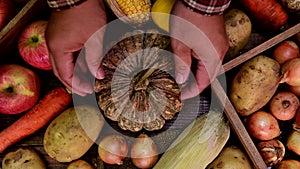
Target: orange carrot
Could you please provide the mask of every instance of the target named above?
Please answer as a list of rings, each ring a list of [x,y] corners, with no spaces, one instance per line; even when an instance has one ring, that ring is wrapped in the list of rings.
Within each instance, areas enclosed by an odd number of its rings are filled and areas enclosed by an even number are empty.
[[[0,133],[0,153],[2,153],[5,149],[21,140],[26,137],[32,134],[49,123],[50,121],[65,109],[71,103],[72,99],[71,95],[62,87],[58,87],[53,89],[48,93],[31,109],[18,119],[12,124]]]
[[[277,31],[282,27],[284,27],[287,23],[288,19],[288,15],[287,13],[281,4],[276,0],[239,0],[239,1],[242,5],[249,13],[249,14],[253,20],[255,22],[259,25],[261,29],[267,32],[267,31],[271,31],[272,32]]]

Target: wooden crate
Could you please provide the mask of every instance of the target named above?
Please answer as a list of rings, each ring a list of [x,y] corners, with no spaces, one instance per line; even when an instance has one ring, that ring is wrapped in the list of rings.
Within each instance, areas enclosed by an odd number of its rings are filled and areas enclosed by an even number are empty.
[[[267,168],[258,151],[256,148],[254,143],[244,127],[243,123],[235,110],[228,97],[222,85],[218,79],[213,82],[211,86],[213,91],[217,96],[222,106],[224,106],[224,111],[230,122],[233,130],[235,132],[245,149],[253,163],[255,168],[262,169]],[[45,0],[30,0],[18,13],[0,32],[0,53],[1,51],[0,60],[2,57],[6,57],[6,54],[11,53],[11,50],[15,50],[16,44],[16,40],[19,34],[21,29],[35,16],[41,15],[42,11],[43,13],[46,8]],[[232,60],[228,62],[223,65],[224,70],[218,73],[221,75],[239,66],[248,60],[261,53],[271,48],[282,41],[289,38],[298,32],[300,32],[300,23],[297,23],[288,29],[284,31],[256,46]],[[48,167],[57,169],[64,168],[68,165],[66,163],[62,164],[48,157],[43,149],[42,142],[44,128],[37,133],[13,147],[9,150],[13,150],[18,147],[27,146],[32,146],[39,151],[49,165]],[[95,157],[97,153],[97,149],[96,145],[82,158],[88,159],[90,162],[89,155]],[[1,128],[7,126],[15,120],[14,118],[10,118],[6,119],[6,117],[0,115],[0,120],[5,120],[5,124],[1,124]],[[106,168],[118,168],[120,167],[114,166],[106,166]],[[130,167],[130,160],[126,159],[128,167]],[[4,155],[0,155],[0,159]],[[132,165],[131,168],[135,168]]]
[[[237,113],[227,94],[220,81],[217,79],[211,84],[211,88],[218,98],[220,103],[224,107],[224,111],[230,122],[232,128],[238,137],[245,149],[253,163],[255,168],[259,169],[268,168],[259,153],[254,143]],[[283,41],[291,37],[300,31],[300,22],[285,31],[271,38],[257,46],[242,54],[238,56],[230,61],[223,64],[223,69],[218,74],[221,75],[241,65],[250,59],[264,52],[278,44]]]

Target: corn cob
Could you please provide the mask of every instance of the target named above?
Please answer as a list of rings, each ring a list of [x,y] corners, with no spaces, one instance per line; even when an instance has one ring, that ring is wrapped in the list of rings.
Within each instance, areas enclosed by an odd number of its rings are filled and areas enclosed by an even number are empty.
[[[153,169],[205,169],[209,163],[210,163],[216,158],[223,148],[229,138],[230,132],[230,128],[229,124],[225,119],[223,113],[216,110],[210,110],[210,112],[201,116],[197,119],[184,130],[176,139],[171,145],[168,150],[164,153]]]
[[[150,14],[151,6],[149,1],[147,0],[116,0],[117,4],[118,2],[119,7],[125,14],[125,15],[131,19],[133,23],[141,24],[144,23],[150,19]]]

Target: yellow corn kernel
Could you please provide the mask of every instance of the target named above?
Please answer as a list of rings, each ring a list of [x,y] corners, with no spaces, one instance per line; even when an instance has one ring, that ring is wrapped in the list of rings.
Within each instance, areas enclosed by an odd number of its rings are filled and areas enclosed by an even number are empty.
[[[142,23],[150,19],[150,15],[151,6],[148,0],[116,0],[121,10],[135,23]]]

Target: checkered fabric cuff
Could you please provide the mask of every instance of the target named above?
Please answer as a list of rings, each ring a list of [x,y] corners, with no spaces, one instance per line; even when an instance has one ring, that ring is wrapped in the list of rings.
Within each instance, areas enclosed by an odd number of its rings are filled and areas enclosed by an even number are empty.
[[[195,11],[196,11],[205,15],[218,15],[223,14],[225,10],[229,7],[231,0],[183,0],[183,1],[187,6],[188,7]]]
[[[85,1],[87,0],[47,0],[48,6],[53,9],[60,10],[66,9],[76,6]]]

